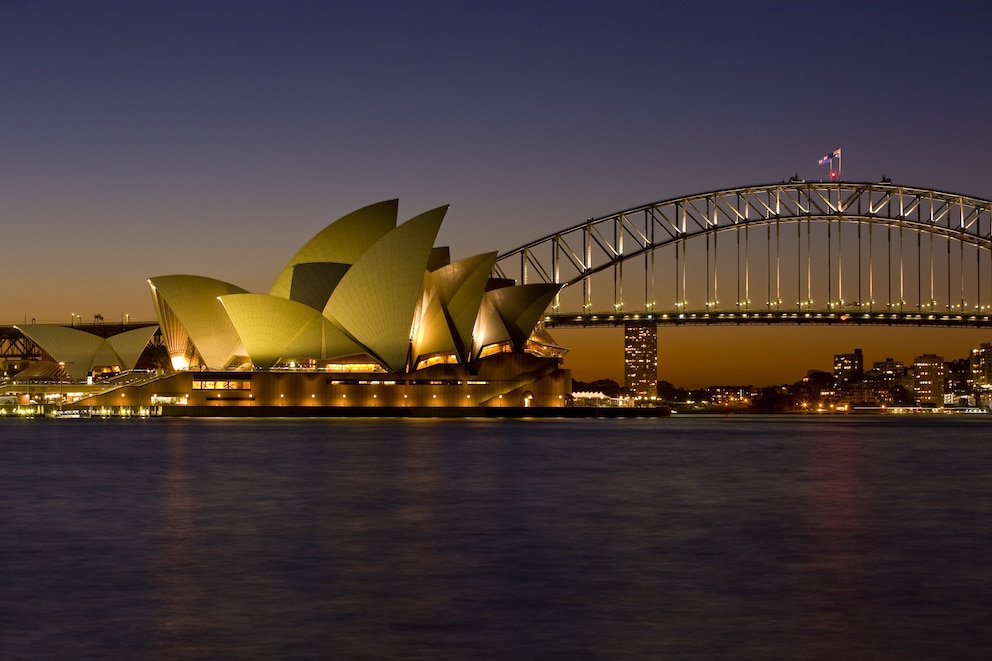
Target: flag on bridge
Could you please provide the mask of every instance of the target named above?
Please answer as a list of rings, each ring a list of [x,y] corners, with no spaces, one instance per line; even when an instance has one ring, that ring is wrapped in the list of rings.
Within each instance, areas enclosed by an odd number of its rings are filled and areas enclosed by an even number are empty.
[[[841,149],[839,148],[832,152],[823,156],[818,162],[818,165],[823,165],[829,162],[835,158],[839,159],[841,156]]]

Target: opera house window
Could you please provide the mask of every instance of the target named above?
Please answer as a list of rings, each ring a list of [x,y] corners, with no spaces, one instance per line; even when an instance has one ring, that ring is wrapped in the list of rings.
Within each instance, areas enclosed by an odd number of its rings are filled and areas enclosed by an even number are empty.
[[[192,380],[192,390],[251,390],[251,380]]]

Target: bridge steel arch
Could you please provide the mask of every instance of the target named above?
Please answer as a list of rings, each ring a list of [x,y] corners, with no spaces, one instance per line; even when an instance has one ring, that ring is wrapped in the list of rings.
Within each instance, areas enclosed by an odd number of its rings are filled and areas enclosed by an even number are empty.
[[[562,325],[570,319],[584,324],[647,318],[661,322],[738,323],[814,320],[854,319],[867,323],[921,323],[992,326],[992,201],[959,194],[882,182],[788,182],[720,190],[665,200],[590,219],[499,255],[493,275],[523,283],[557,283],[565,285],[546,316],[548,325]],[[612,282],[612,302],[594,309],[593,281],[600,285],[604,278]],[[630,282],[631,271],[644,300],[633,304],[624,298],[625,274]],[[565,310],[563,297],[581,287],[581,310]],[[736,300],[729,304],[720,302],[720,284],[726,293],[728,278]],[[662,283],[674,294],[670,302],[659,302],[657,291]],[[731,253],[718,239],[732,233]],[[696,302],[690,304],[689,289],[697,291]]]

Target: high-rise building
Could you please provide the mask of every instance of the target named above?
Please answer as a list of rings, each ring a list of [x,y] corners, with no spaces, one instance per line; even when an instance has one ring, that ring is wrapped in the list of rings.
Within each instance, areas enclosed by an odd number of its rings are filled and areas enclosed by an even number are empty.
[[[873,369],[885,377],[893,379],[906,372],[906,365],[901,361],[896,360],[888,356],[884,361],[877,361],[873,363]]]
[[[970,368],[973,387],[980,388],[992,385],[992,343],[982,343],[979,349],[971,349],[970,360]]]
[[[657,324],[649,322],[625,322],[624,327],[624,350],[625,384],[628,393],[635,397],[650,399],[657,396]]]
[[[874,362],[871,370],[865,372],[865,381],[871,384],[875,392],[875,397],[878,402],[887,404],[895,402],[906,403],[905,396],[915,397],[914,392],[914,379],[912,373],[903,362],[888,357],[883,361]]]
[[[861,380],[864,374],[864,360],[861,348],[855,348],[854,353],[846,354],[838,354],[834,356],[833,369],[833,375],[836,385],[842,385],[857,382]]]
[[[921,404],[926,403],[942,406],[944,401],[944,384],[946,373],[946,366],[942,357],[934,354],[925,354],[915,358],[913,367],[914,375],[914,386],[917,402]]]

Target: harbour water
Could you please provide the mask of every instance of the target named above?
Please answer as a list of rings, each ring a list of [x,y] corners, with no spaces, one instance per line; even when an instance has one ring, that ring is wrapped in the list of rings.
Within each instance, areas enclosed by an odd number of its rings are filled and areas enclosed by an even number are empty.
[[[0,659],[255,659],[398,658],[409,659],[986,659],[992,651],[992,421],[984,416],[676,417],[658,420],[0,420]]]

